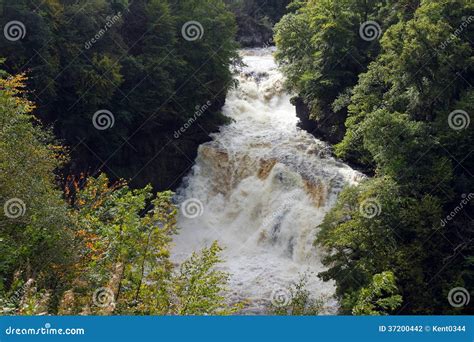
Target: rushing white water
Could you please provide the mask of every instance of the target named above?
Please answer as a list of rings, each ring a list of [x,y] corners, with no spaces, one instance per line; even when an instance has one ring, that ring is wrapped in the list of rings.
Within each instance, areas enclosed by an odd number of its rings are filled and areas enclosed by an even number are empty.
[[[178,201],[190,206],[182,209],[178,222],[181,229],[175,240],[173,259],[180,261],[216,240],[225,250],[222,257],[226,260],[223,268],[231,274],[230,288],[235,299],[247,299],[251,303],[246,313],[263,313],[276,288],[286,288],[289,284],[298,280],[303,273],[309,274],[308,288],[315,297],[331,297],[334,291],[334,283],[320,281],[315,274],[325,269],[320,262],[321,253],[313,244],[318,226],[329,209],[334,205],[337,195],[345,184],[357,182],[361,175],[330,156],[327,146],[296,126],[297,120],[294,107],[289,102],[290,96],[284,92],[282,76],[277,69],[270,50],[266,49],[242,50],[243,61],[246,65],[237,77],[240,87],[230,92],[223,112],[235,121],[212,136],[213,140],[200,146],[196,164],[178,192]],[[328,305],[334,309],[337,303],[333,300]],[[188,215],[182,215],[188,209]]]

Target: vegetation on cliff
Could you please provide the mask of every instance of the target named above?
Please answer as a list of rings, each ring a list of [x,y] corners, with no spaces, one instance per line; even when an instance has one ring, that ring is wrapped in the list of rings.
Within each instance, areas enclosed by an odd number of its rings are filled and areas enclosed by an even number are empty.
[[[468,313],[469,308],[450,305],[450,290],[459,287],[472,290],[474,283],[473,265],[474,213],[472,200],[474,160],[472,149],[474,138],[470,120],[474,107],[472,86],[474,82],[473,45],[474,38],[473,21],[474,7],[472,2],[455,0],[405,1],[309,0],[295,2],[296,11],[285,16],[276,28],[277,57],[288,79],[288,87],[298,93],[320,130],[340,141],[335,150],[337,155],[374,173],[375,177],[344,191],[322,225],[317,242],[328,249],[325,264],[330,268],[320,277],[336,280],[343,313],[372,313],[376,311],[391,313],[436,314]],[[404,301],[398,304],[398,296],[385,308],[372,297],[365,303],[371,304],[361,309],[360,299],[365,297],[377,275],[391,272],[395,276],[390,276],[397,289],[385,290],[384,296],[402,295]]]
[[[0,3],[2,22],[21,22],[25,29],[25,38],[16,40],[0,39],[0,57],[6,57],[5,68],[11,74],[28,72],[28,97],[39,107],[35,114],[47,125],[52,125],[56,136],[71,148],[72,162],[68,165],[70,173],[88,172],[94,174],[105,170],[114,181],[120,178],[130,179],[132,185],[141,187],[151,182],[156,189],[162,190],[176,187],[181,179],[177,175],[186,173],[195,157],[198,145],[209,139],[208,133],[214,131],[224,121],[219,112],[232,81],[229,66],[237,54],[234,39],[236,28],[234,16],[221,0],[135,0],[42,1],[38,4],[25,0],[5,0]],[[176,140],[173,135],[196,111],[210,101],[200,119],[200,127],[194,124]],[[98,129],[92,124],[96,112],[109,114],[98,118],[109,119],[108,125]]]
[[[469,314],[472,307],[453,305],[451,291],[461,288],[469,293],[474,286],[474,178],[473,131],[470,122],[474,107],[473,4],[467,0],[296,0],[287,7],[288,1],[160,0],[46,0],[37,5],[26,0],[0,1],[1,19],[8,23],[20,21],[28,33],[23,39],[0,39],[0,205],[0,314],[232,314],[243,305],[229,306],[226,288],[229,275],[219,270],[221,248],[216,242],[177,266],[170,261],[170,244],[177,231],[177,210],[170,191],[192,165],[197,148],[224,119],[219,111],[233,82],[229,66],[236,60],[236,13],[242,42],[249,36],[248,44],[271,44],[270,29],[284,12],[288,12],[276,26],[277,58],[287,78],[287,87],[298,95],[295,101],[315,123],[315,134],[335,143],[335,155],[370,172],[375,176],[344,190],[322,224],[316,243],[325,248],[324,264],[329,268],[319,277],[335,281],[342,314]],[[303,278],[288,289],[294,301],[272,309],[272,314],[317,315],[323,303],[310,297]],[[105,122],[96,120],[96,115],[106,113]],[[200,116],[199,124],[185,126]]]
[[[136,190],[130,189],[124,181],[111,183],[105,174],[94,177],[69,177],[64,193],[58,188],[54,173],[66,160],[67,154],[64,148],[56,144],[50,132],[43,130],[31,114],[34,105],[26,99],[22,90],[26,79],[23,75],[9,76],[4,73],[0,79],[0,112],[1,116],[0,145],[0,200],[3,206],[0,216],[0,314],[230,314],[240,307],[233,307],[224,302],[228,274],[214,269],[221,261],[219,255],[221,248],[215,243],[178,266],[170,262],[170,242],[177,231],[176,222],[177,208],[171,201],[172,192],[166,191],[152,195],[151,186]]]

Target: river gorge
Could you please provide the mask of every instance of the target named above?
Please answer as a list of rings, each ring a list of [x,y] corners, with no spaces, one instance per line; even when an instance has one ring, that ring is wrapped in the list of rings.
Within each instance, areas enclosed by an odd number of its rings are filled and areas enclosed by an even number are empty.
[[[244,311],[250,314],[262,314],[277,293],[304,275],[308,277],[308,290],[315,296],[326,301],[324,312],[335,313],[338,304],[332,297],[335,285],[331,282],[322,282],[316,275],[324,269],[319,248],[313,245],[317,228],[345,185],[356,183],[364,176],[331,156],[330,146],[297,127],[298,120],[293,106],[290,102],[290,94],[286,93],[283,86],[284,80],[275,63],[271,49],[247,49],[240,52],[245,66],[235,74],[239,85],[230,92],[223,110],[225,115],[232,119],[232,123],[221,127],[219,132],[212,135],[212,141],[200,145],[194,167],[177,192],[177,199],[181,206],[181,213],[178,222],[180,230],[174,240],[173,259],[178,262],[187,258],[191,253],[209,245],[216,239],[224,249],[224,270],[230,273],[230,289],[234,301],[246,300],[251,304]]]

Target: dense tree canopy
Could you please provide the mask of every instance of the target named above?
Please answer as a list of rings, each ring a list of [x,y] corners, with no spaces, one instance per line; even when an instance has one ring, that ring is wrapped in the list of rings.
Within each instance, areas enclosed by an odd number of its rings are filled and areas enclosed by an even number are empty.
[[[379,275],[390,271],[390,293],[399,293],[404,300],[399,307],[393,299],[385,309],[392,313],[455,313],[468,312],[469,308],[452,308],[447,299],[449,290],[457,286],[473,289],[472,257],[474,236],[473,204],[470,200],[474,187],[473,129],[468,125],[473,112],[473,90],[474,76],[473,51],[474,31],[472,27],[474,8],[472,2],[455,0],[416,1],[327,1],[310,0],[297,2],[297,11],[284,17],[277,27],[277,56],[288,78],[288,86],[301,97],[319,126],[326,126],[340,142],[335,149],[338,156],[375,173],[375,177],[345,190],[339,198],[336,206],[325,218],[317,242],[329,250],[324,263],[330,268],[320,275],[326,280],[335,279],[338,286],[337,292],[342,300],[342,311],[346,313],[374,313],[374,300],[364,300],[372,282],[380,282]],[[367,20],[375,21],[380,29],[374,40],[363,39],[362,27]]]
[[[317,128],[312,133],[333,143],[336,156],[367,172],[370,177],[344,189],[320,226],[315,244],[323,248],[326,270],[318,275],[324,280],[335,281],[341,313],[359,315],[472,313],[472,306],[456,307],[447,299],[452,288],[474,289],[474,156],[473,152],[474,72],[474,4],[468,0],[313,0],[277,1],[241,0],[49,0],[38,2],[23,0],[0,0],[5,39],[0,39],[0,210],[0,314],[233,314],[244,304],[230,305],[226,287],[230,275],[218,269],[222,249],[216,242],[177,265],[170,261],[171,239],[177,231],[177,209],[171,191],[190,167],[198,146],[226,119],[220,112],[228,89],[234,84],[229,66],[238,60],[234,38],[237,32],[235,16],[239,21],[239,38],[250,35],[249,43],[272,44],[271,27],[285,14],[275,28],[276,57],[286,77],[287,88],[296,95],[293,102],[304,108]],[[286,290],[294,300],[268,312],[281,315],[306,315],[320,313],[323,302],[310,296],[304,276]],[[198,124],[184,126],[198,111],[201,118]],[[15,23],[18,31],[7,31],[9,24]]]
[[[24,97],[24,75],[10,76],[2,72],[0,80],[0,200],[2,204],[0,215],[0,314],[208,314],[229,314],[240,308],[225,304],[225,293],[228,275],[214,268],[221,260],[219,256],[221,249],[216,243],[196,254],[180,265],[174,265],[170,260],[170,243],[177,230],[176,221],[177,209],[171,200],[172,194],[169,190],[154,195],[150,186],[132,191],[123,180],[112,184],[104,173],[95,177],[69,177],[63,196],[54,175],[67,155],[66,151],[52,139],[51,132],[44,130],[31,114],[34,105]]]
[[[3,22],[20,21],[27,32],[22,40],[0,39],[0,49],[7,71],[11,73],[28,72],[30,97],[38,105],[37,115],[47,124],[52,124],[57,137],[71,147],[72,162],[70,168],[73,173],[107,171],[113,179],[124,178],[131,179],[133,185],[142,186],[151,181],[156,188],[163,189],[178,186],[176,176],[187,171],[196,153],[197,145],[208,139],[208,133],[214,130],[223,119],[219,114],[227,89],[232,85],[229,65],[236,56],[234,38],[236,29],[234,17],[221,0],[145,0],[43,1],[38,4],[27,0],[2,0],[0,4]],[[199,126],[195,125],[177,139],[173,138],[173,133],[202,106],[209,101],[211,105],[203,116]],[[99,130],[92,124],[96,111],[109,111],[110,128]],[[192,36],[194,27],[199,31],[196,37]]]
[[[48,274],[54,278],[55,271],[51,265],[70,262],[70,255],[67,249],[73,238],[70,220],[67,215],[67,207],[61,196],[61,191],[56,188],[54,172],[61,164],[62,148],[55,144],[50,133],[39,129],[31,120],[32,103],[20,96],[25,78],[22,74],[11,78],[2,72],[0,81],[0,200],[2,207],[0,214],[0,294],[14,286],[20,281],[18,273],[21,268],[24,278],[39,277],[43,270],[54,270]],[[37,279],[40,283],[48,279]]]

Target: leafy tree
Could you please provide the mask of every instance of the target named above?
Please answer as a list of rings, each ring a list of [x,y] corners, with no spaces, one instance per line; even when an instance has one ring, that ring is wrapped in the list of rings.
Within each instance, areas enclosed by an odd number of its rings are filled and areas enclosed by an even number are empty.
[[[68,218],[66,204],[62,199],[61,191],[57,190],[55,172],[65,160],[64,150],[55,143],[50,132],[42,129],[31,113],[35,105],[26,99],[24,91],[26,78],[23,74],[12,76],[1,71],[0,86],[0,202],[1,206],[0,217],[0,297],[4,296],[7,303],[18,302],[21,289],[29,279],[33,279],[41,289],[52,290],[56,285],[54,281],[61,266],[69,263],[73,257],[68,247],[72,240],[72,221]]]
[[[111,184],[107,175],[68,177],[65,192],[67,202],[62,197],[55,174],[67,158],[66,150],[55,143],[50,132],[43,129],[30,113],[35,106],[25,98],[25,75],[11,76],[2,71],[0,81],[0,199],[3,209],[0,214],[0,313],[5,314],[114,314],[229,314],[237,311],[242,306],[226,304],[226,286],[229,274],[214,269],[220,262],[220,248],[216,243],[185,261],[177,272],[170,258],[172,235],[177,232],[176,220],[177,208],[172,202],[172,192],[167,191],[152,195],[151,186],[132,191],[123,180]]]
[[[373,275],[390,270],[396,275],[403,297],[401,312],[416,313],[452,313],[467,312],[468,308],[452,309],[446,300],[449,289],[460,285],[469,288],[473,280],[468,270],[470,263],[468,256],[473,251],[468,241],[472,241],[472,204],[467,204],[461,213],[452,218],[450,213],[455,210],[472,187],[472,176],[468,171],[473,162],[468,144],[472,144],[473,138],[471,129],[454,127],[451,113],[461,108],[467,121],[466,114],[472,111],[472,70],[472,31],[466,23],[465,13],[472,11],[472,5],[464,1],[422,1],[412,16],[400,16],[401,20],[387,28],[381,40],[381,52],[360,77],[357,85],[353,88],[348,108],[347,131],[342,142],[336,146],[336,152],[340,157],[372,167],[377,177],[341,194],[335,209],[326,217],[319,239],[331,251],[326,260],[330,270],[321,274],[326,279],[337,279],[339,296],[346,298],[343,307],[343,312],[351,312],[355,305],[360,288],[367,288]],[[377,199],[381,209],[380,215],[368,220],[359,216],[355,210],[362,206],[367,195]],[[393,252],[384,255],[383,248],[386,238],[395,241]],[[350,279],[342,279],[337,270],[350,274]],[[443,222],[449,217],[449,228]],[[387,190],[392,191],[390,196],[385,195]],[[430,284],[428,290],[424,283]]]
[[[397,288],[394,273],[387,271],[379,274],[375,274],[369,287],[361,289],[358,300],[353,309],[353,315],[386,315],[392,312],[400,306],[402,302],[402,297],[397,294]]]
[[[337,142],[342,139],[344,131],[344,121],[347,115],[347,108],[352,88],[357,83],[358,75],[365,70],[369,62],[374,59],[378,52],[379,48],[378,40],[366,41],[359,34],[360,25],[369,20],[375,20],[381,25],[380,34],[383,28],[382,14],[389,5],[382,1],[360,1],[352,0],[338,1],[330,0],[322,1],[311,0],[304,2],[296,2],[292,5],[296,12],[285,15],[275,28],[275,38],[278,49],[276,58],[287,78],[287,86],[298,95],[309,109],[310,118],[317,122],[316,133],[331,142]]]
[[[142,187],[151,182],[155,188],[162,190],[177,186],[176,174],[184,174],[189,167],[189,162],[181,157],[183,153],[191,158],[196,155],[198,145],[209,139],[208,132],[215,131],[224,120],[220,112],[226,93],[232,82],[229,66],[237,56],[234,38],[236,30],[234,17],[221,0],[189,1],[166,0],[138,1],[117,0],[43,1],[39,5],[27,0],[4,0],[0,4],[5,22],[16,20],[24,24],[26,31],[25,38],[16,41],[0,40],[0,48],[6,59],[6,69],[12,73],[28,72],[31,77],[28,85],[30,98],[36,102],[39,108],[37,114],[44,123],[54,125],[54,133],[71,148],[71,160],[64,172],[78,175],[82,172],[96,174],[105,171],[115,180],[122,178],[130,179],[133,186]],[[178,139],[173,138],[173,132],[178,129],[202,106],[208,102],[212,103],[202,116],[199,125],[194,125]],[[93,114],[102,109],[112,112],[114,125],[104,130],[97,130],[93,124]],[[183,25],[195,20],[203,27],[197,40],[187,41],[182,33]]]
[[[273,45],[273,27],[286,12],[286,8],[291,1],[289,0],[275,0],[271,1],[259,0],[224,0],[235,15],[238,25],[237,38],[240,44],[244,46],[266,46]]]
[[[182,263],[176,276],[170,257],[172,235],[177,232],[176,221],[177,208],[171,202],[171,191],[159,193],[153,198],[150,187],[131,191],[123,182],[109,186],[109,179],[103,174],[97,178],[88,178],[82,189],[78,188],[80,182],[72,182],[73,187],[69,191],[74,208],[72,214],[82,229],[78,231],[77,238],[81,247],[81,261],[74,270],[76,301],[62,307],[74,307],[86,313],[115,314],[178,314],[182,315],[197,314],[221,314],[230,313],[238,309],[227,308],[225,290],[228,274],[214,269],[221,261],[218,254],[221,250],[216,242],[210,247],[192,255],[190,259]],[[104,303],[100,302],[99,294],[92,290],[100,290],[105,296]]]
[[[324,305],[324,298],[314,298],[311,293],[307,288],[308,280],[308,274],[303,274],[298,280],[292,283],[286,288],[282,289],[281,295],[283,296],[282,302],[273,303],[269,310],[270,313],[277,315],[308,316],[311,315],[317,315],[321,313]],[[278,298],[273,299],[277,300]]]
[[[173,278],[174,290],[177,300],[177,302],[173,310],[176,314],[183,315],[209,314],[218,315],[226,315],[234,313],[242,307],[242,303],[234,305],[224,305],[228,299],[224,295],[223,291],[228,281],[229,276],[227,273],[215,269],[216,265],[222,262],[219,254],[222,250],[215,241],[209,248],[205,248],[199,253],[194,253],[190,258],[180,265],[179,273]]]
[[[435,197],[428,195],[419,200],[404,196],[400,188],[394,180],[386,177],[366,181],[359,186],[347,188],[341,193],[337,204],[324,219],[317,242],[322,244],[328,252],[323,261],[330,268],[319,275],[325,280],[335,279],[338,285],[336,293],[343,300],[341,309],[343,313],[351,313],[356,301],[347,298],[357,298],[360,289],[369,285],[373,276],[389,268],[399,279],[399,285],[405,301],[420,303],[420,309],[427,311],[432,306],[433,298],[424,284],[425,277],[429,279],[436,274],[437,270],[430,267],[433,263],[441,262],[441,256],[435,252],[436,246],[443,241],[443,237],[436,235],[427,240],[428,236],[433,235],[434,227],[443,232],[439,224],[441,209],[439,202]]]

